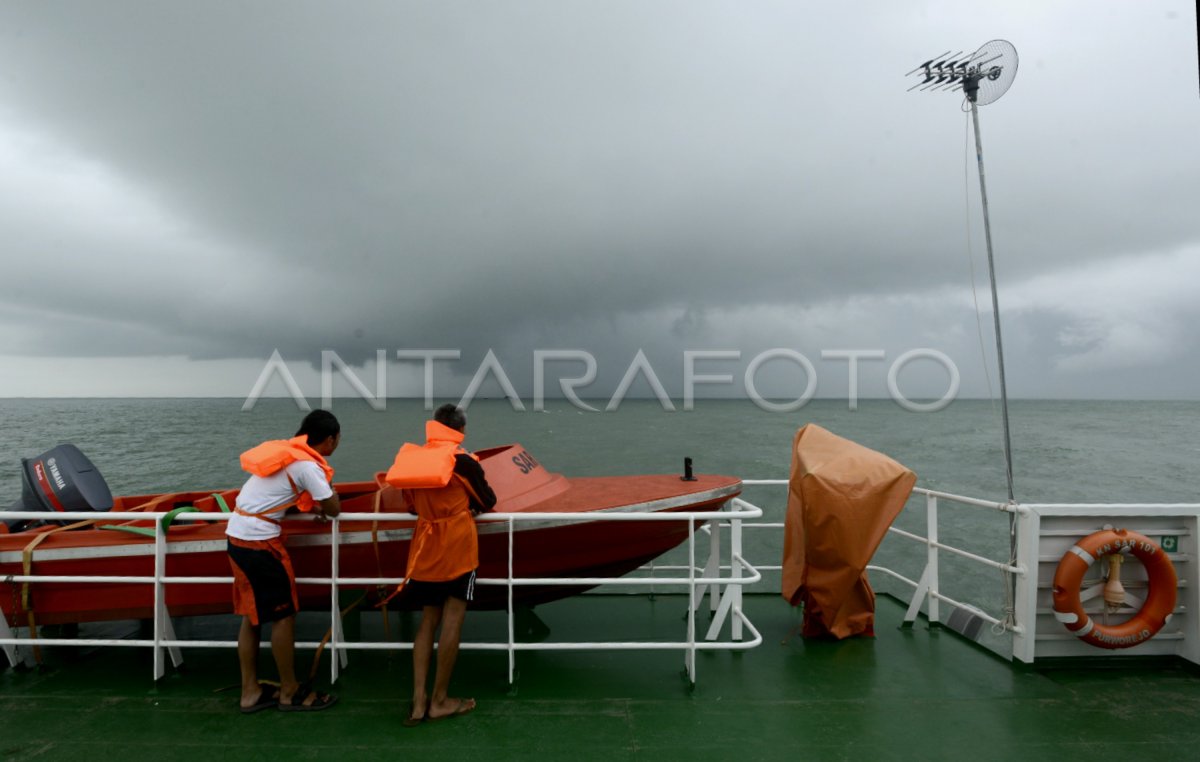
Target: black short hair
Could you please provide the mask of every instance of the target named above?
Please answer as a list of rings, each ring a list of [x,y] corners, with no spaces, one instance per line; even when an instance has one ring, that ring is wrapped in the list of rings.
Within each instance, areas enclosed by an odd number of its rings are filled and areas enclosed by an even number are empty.
[[[310,412],[303,420],[295,436],[307,435],[307,445],[312,446],[317,445],[329,438],[337,436],[340,432],[340,424],[333,414],[320,408]]]
[[[448,427],[458,431],[464,431],[466,424],[466,417],[464,412],[460,408],[453,404],[444,404],[438,408],[434,413],[434,420]]]

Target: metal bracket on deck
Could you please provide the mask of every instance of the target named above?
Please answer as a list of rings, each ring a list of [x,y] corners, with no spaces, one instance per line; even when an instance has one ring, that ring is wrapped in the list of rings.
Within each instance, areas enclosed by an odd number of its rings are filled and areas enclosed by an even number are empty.
[[[4,652],[8,659],[11,667],[17,667],[23,663],[28,667],[34,666],[34,661],[31,653],[12,643],[4,643],[3,648]],[[5,616],[0,616],[0,637],[7,639],[15,639],[16,635],[8,624]]]
[[[155,626],[158,630],[156,640],[161,641],[173,641],[177,640],[172,620],[166,607],[164,600],[160,596],[155,617]],[[165,665],[161,657],[162,647],[155,647],[155,653],[154,664],[155,680],[161,679],[165,674]],[[182,652],[178,646],[167,646],[166,649],[171,659],[172,667],[179,668],[183,663]]]
[[[345,668],[348,664],[348,650],[336,646],[345,640],[343,625],[343,617],[339,611],[337,616],[333,618],[331,638],[330,640],[331,652],[331,684],[336,683],[339,677],[339,670]],[[337,603],[335,597],[335,608]]]
[[[735,581],[724,586],[717,582],[703,586],[695,601],[693,611],[698,611],[706,593],[709,597],[712,620],[705,636],[705,640],[712,641],[717,640],[724,623],[734,606],[740,607],[742,599],[742,585]],[[701,575],[708,580],[720,578],[721,570],[720,555],[721,519],[710,522],[710,554]],[[731,560],[731,579],[736,580],[741,577],[742,567],[738,561],[741,551],[741,522],[733,521],[730,526]],[[732,617],[732,636],[735,641],[743,638],[741,618]],[[731,503],[727,502],[723,508],[731,508]]]
[[[919,614],[921,606],[929,592],[931,585],[930,581],[932,566],[927,564],[919,581],[904,618],[903,626],[907,627],[911,627]],[[936,613],[929,618],[931,622],[936,621]]]

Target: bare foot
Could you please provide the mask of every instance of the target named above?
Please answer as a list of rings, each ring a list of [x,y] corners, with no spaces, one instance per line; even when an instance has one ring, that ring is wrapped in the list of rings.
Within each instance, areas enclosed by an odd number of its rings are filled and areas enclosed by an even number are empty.
[[[432,721],[466,714],[476,709],[476,701],[472,698],[463,699],[447,697],[444,701],[430,704],[428,712],[428,719]]]
[[[406,727],[414,727],[422,723],[427,718],[428,712],[428,701],[424,699],[413,702],[410,707],[408,715],[402,724]]]

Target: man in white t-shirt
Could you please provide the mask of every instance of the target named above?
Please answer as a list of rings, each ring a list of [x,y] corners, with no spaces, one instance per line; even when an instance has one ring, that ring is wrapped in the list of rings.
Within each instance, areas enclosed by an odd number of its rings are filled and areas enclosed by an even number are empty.
[[[235,513],[227,525],[228,551],[234,578],[234,612],[244,616],[237,642],[242,681],[240,705],[243,714],[274,707],[284,711],[313,711],[327,708],[337,701],[335,696],[319,693],[297,682],[294,669],[294,626],[298,603],[294,573],[285,546],[280,521],[289,508],[315,513],[320,519],[339,515],[341,503],[332,487],[333,471],[324,459],[335,451],[340,441],[340,424],[331,413],[317,409],[305,417],[294,439],[269,441],[242,454],[242,466],[252,474],[237,496]],[[262,623],[272,622],[271,649],[281,677],[279,691],[258,683],[257,666]]]

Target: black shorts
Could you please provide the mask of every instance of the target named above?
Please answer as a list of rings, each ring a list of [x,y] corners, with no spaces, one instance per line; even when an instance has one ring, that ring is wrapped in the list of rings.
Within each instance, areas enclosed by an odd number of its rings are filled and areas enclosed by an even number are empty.
[[[448,598],[452,597],[469,602],[474,599],[476,572],[473,570],[455,579],[447,581],[432,582],[416,580],[410,580],[406,586],[405,594],[408,601],[421,606],[442,606]]]
[[[234,579],[233,596],[234,612],[248,617],[252,625],[274,622],[295,614],[299,608],[294,573],[280,537],[264,541],[247,541],[229,537],[227,548]]]

